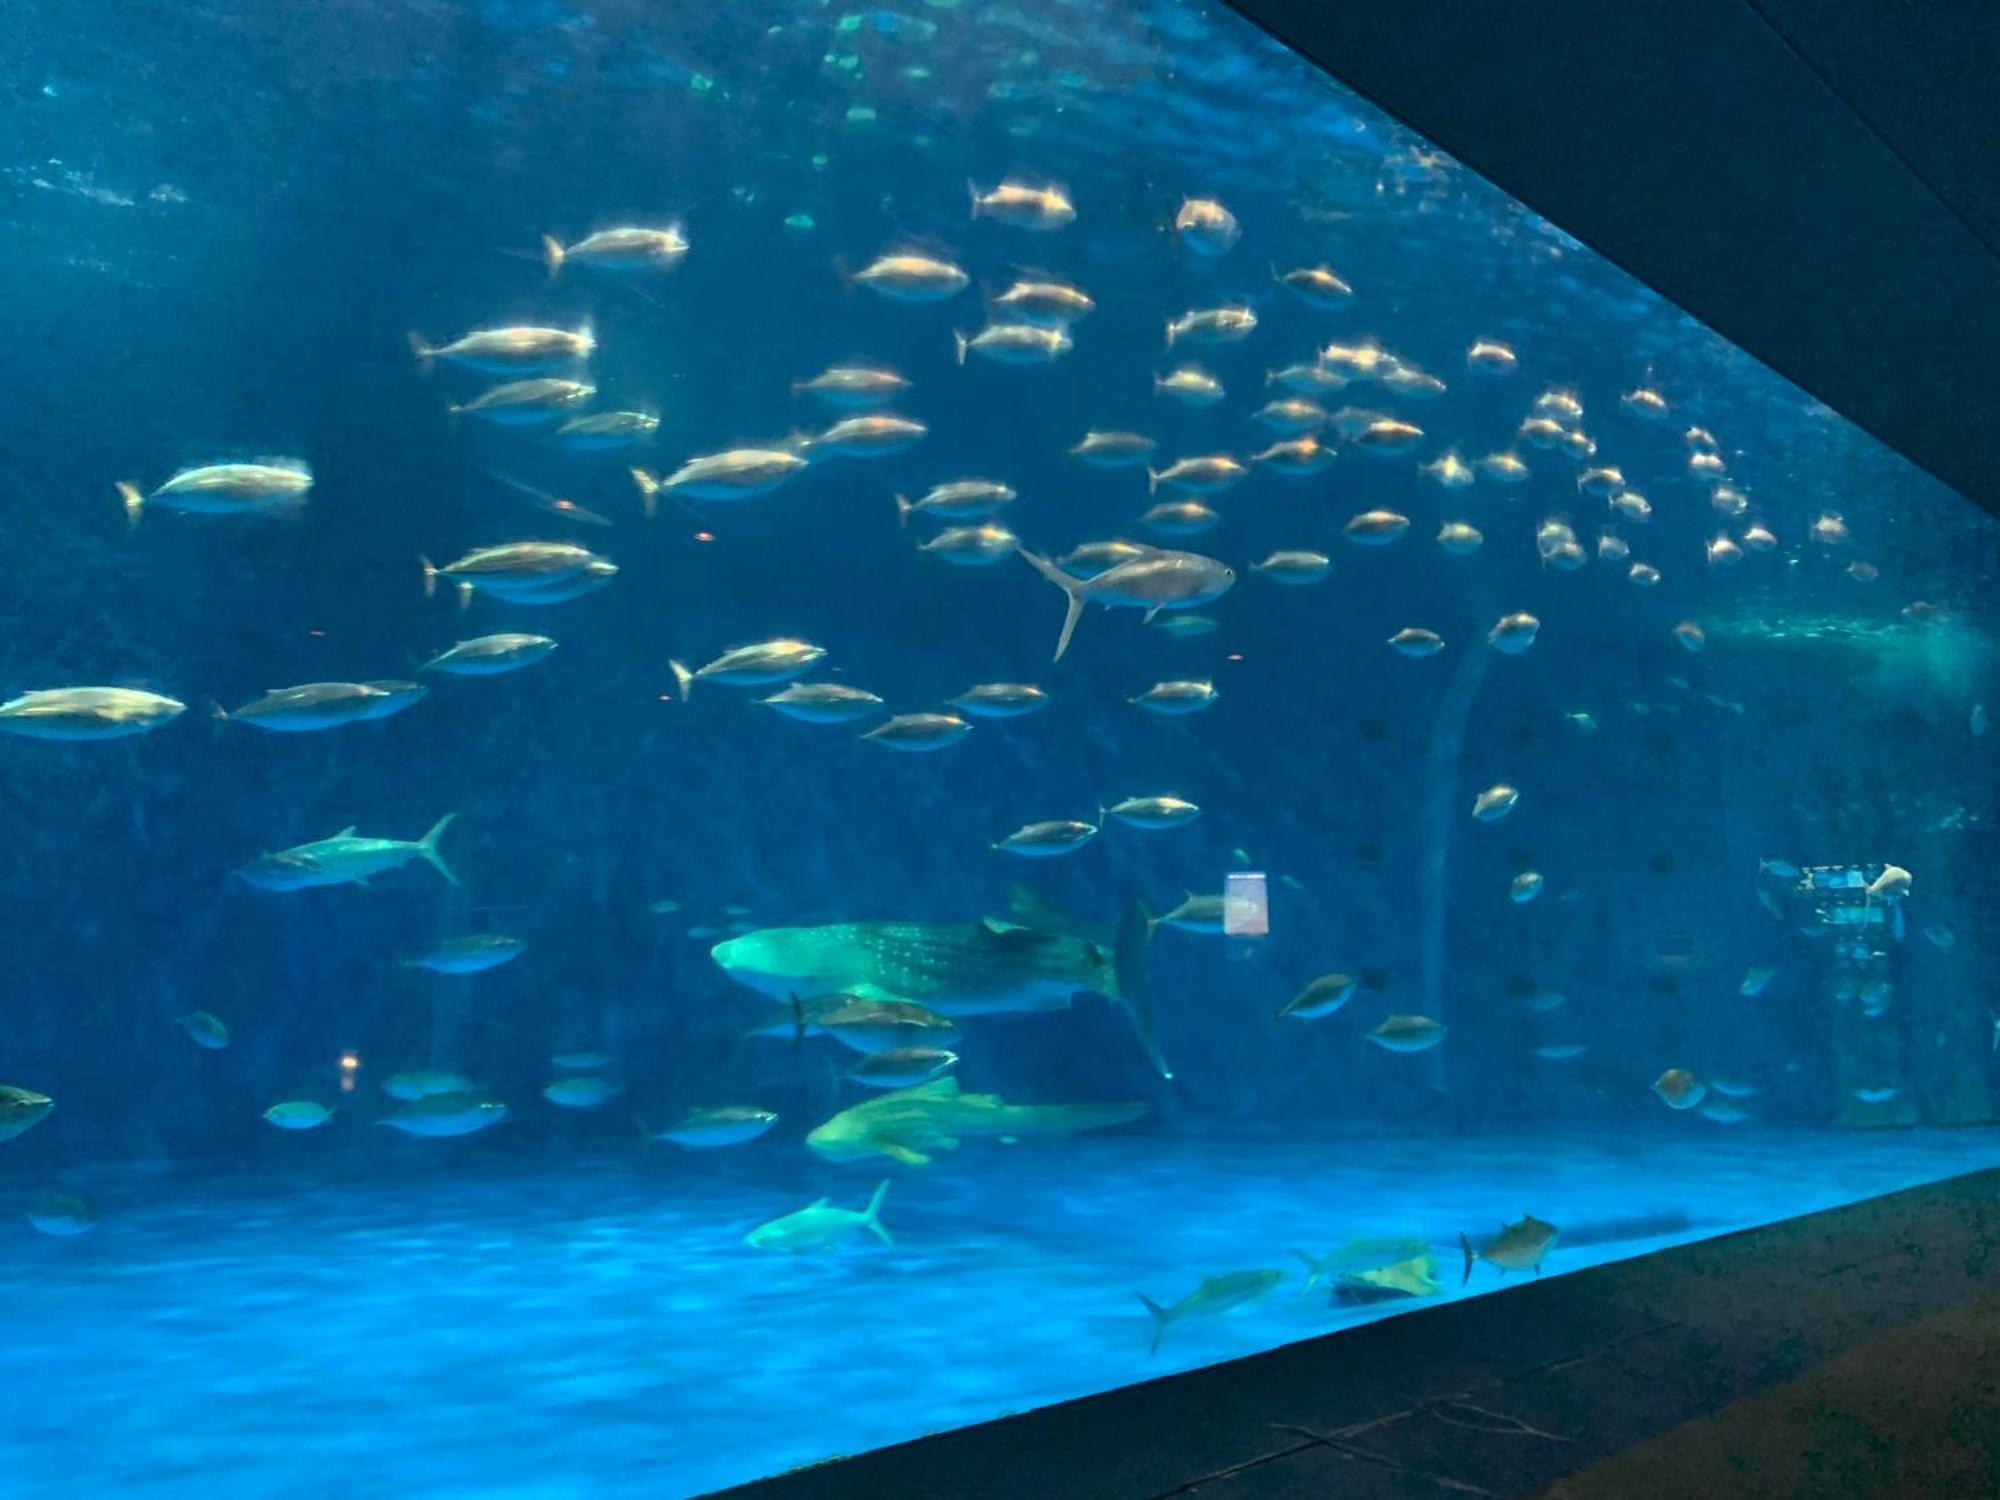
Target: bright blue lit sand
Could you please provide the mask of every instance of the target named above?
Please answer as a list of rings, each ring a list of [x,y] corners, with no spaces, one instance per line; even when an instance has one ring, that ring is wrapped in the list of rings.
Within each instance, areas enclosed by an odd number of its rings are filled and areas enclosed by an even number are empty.
[[[1296,1274],[1266,1301],[1220,1320],[1174,1327],[1156,1360],[1133,1288],[1172,1301],[1206,1273],[1265,1265],[1295,1270],[1290,1245],[1323,1251],[1356,1234],[1484,1232],[1527,1209],[1563,1225],[1675,1211],[1713,1228],[1767,1221],[2000,1161],[2000,1132],[1864,1136],[1724,1130],[1697,1127],[1613,1144],[1580,1138],[1183,1140],[1141,1135],[1033,1149],[975,1148],[981,1162],[897,1174],[883,1214],[897,1247],[864,1241],[821,1259],[766,1258],[739,1243],[751,1226],[825,1193],[858,1208],[876,1175],[803,1162],[787,1170],[773,1155],[600,1162],[582,1171],[486,1171],[384,1183],[143,1179],[79,1184],[98,1197],[106,1221],[86,1239],[46,1240],[21,1227],[0,1277],[0,1438],[9,1496],[675,1496],[1232,1356],[1381,1314],[1302,1298]],[[1630,1242],[1559,1251],[1549,1269],[1575,1268],[1661,1244]],[[1502,1285],[1482,1266],[1474,1290]]]

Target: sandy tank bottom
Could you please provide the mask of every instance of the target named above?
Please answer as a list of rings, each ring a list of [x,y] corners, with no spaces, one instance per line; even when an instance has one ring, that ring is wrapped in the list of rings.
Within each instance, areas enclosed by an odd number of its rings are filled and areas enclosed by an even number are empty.
[[[763,1256],[741,1242],[749,1228],[824,1195],[859,1209],[882,1174],[740,1154],[551,1166],[453,1160],[452,1142],[420,1143],[409,1172],[372,1181],[121,1176],[82,1183],[106,1213],[92,1235],[59,1241],[21,1232],[0,1276],[0,1431],[10,1495],[251,1496],[282,1494],[520,1497],[692,1495],[782,1469],[1294,1341],[1435,1299],[1340,1307],[1304,1290],[1294,1248],[1321,1255],[1353,1237],[1422,1235],[1436,1242],[1444,1297],[1490,1292],[1507,1283],[1482,1264],[1462,1294],[1452,1242],[1530,1213],[1561,1226],[1626,1225],[1621,1237],[1554,1251],[1551,1274],[2000,1162],[2000,1131],[1873,1135],[1714,1128],[1628,1137],[1545,1134],[1480,1137],[1102,1136],[1048,1148],[967,1147],[981,1162],[893,1173],[882,1214],[893,1248],[862,1235],[822,1256]],[[1261,1267],[1287,1273],[1270,1294],[1225,1316],[1174,1324],[1154,1357],[1137,1290],[1169,1303],[1210,1275]]]

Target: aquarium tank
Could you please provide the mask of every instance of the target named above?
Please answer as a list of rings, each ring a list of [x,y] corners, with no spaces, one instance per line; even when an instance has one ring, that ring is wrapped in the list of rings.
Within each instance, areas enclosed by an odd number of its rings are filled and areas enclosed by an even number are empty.
[[[0,1373],[10,1495],[685,1495],[1991,1164],[1999,1018],[1991,1010],[1995,521],[1218,5],[1190,0],[742,0],[437,0],[139,10],[22,0],[4,161],[7,451],[0,755],[7,1004],[0,1044]]]

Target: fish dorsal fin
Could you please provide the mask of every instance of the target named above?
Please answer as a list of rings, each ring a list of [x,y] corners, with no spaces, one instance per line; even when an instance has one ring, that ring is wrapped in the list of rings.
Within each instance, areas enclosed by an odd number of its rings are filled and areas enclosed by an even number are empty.
[[[1019,882],[1009,889],[1009,911],[1014,924],[1043,934],[1076,937],[1101,943],[1108,940],[1102,928],[1081,920],[1031,886]]]
[[[348,825],[332,837],[341,838],[352,837],[356,835],[358,825]]]
[[[807,1212],[826,1207],[831,1200],[825,1196],[808,1205]]]
[[[846,992],[851,998],[881,1003],[896,1002],[909,1003],[904,996],[868,982],[861,982],[847,987]]]
[[[978,931],[981,939],[1003,948],[1022,948],[1048,942],[1051,935],[1031,928],[1009,923],[997,918],[989,916],[981,919]]]

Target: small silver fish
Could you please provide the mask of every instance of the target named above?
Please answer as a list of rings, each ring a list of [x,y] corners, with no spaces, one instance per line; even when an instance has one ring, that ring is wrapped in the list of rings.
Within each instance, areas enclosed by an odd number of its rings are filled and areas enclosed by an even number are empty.
[[[153,508],[200,514],[233,515],[288,511],[303,505],[313,484],[313,472],[303,460],[277,459],[260,462],[211,464],[180,470],[148,495],[131,482],[119,482],[116,486],[129,521],[136,525],[146,509]]]
[[[271,691],[231,712],[216,706],[214,713],[218,719],[249,724],[268,731],[291,732],[318,731],[382,717],[407,706],[415,699],[392,703],[393,694],[367,683],[310,683]]]
[[[421,670],[466,676],[498,675],[518,670],[543,659],[557,648],[557,641],[543,635],[509,632],[492,634],[458,642],[423,665]]]
[[[500,966],[518,957],[527,946],[523,939],[500,933],[479,933],[443,941],[419,956],[400,960],[404,966],[421,968],[440,974],[462,975],[483,972]]]
[[[208,1011],[197,1011],[176,1018],[175,1022],[196,1045],[206,1050],[224,1050],[229,1046],[230,1034],[227,1025],[218,1017]]]
[[[918,547],[919,552],[937,556],[958,566],[985,566],[999,562],[1019,548],[1019,538],[1005,526],[989,523],[948,527]]]
[[[831,366],[808,380],[794,384],[793,392],[809,394],[832,405],[848,408],[870,408],[882,406],[909,389],[911,382],[893,370],[869,366]]]
[[[305,1131],[323,1126],[331,1120],[334,1111],[313,1101],[287,1101],[272,1105],[264,1111],[262,1117],[273,1126],[290,1131]]]
[[[120,688],[76,687],[30,691],[0,705],[0,731],[31,738],[59,741],[101,740],[139,734],[152,730],[181,715],[186,705],[172,698],[141,690]]]
[[[1211,308],[1192,309],[1165,324],[1165,342],[1170,349],[1178,342],[1205,344],[1223,344],[1239,342],[1255,330],[1258,321],[1254,310],[1244,304],[1229,304]]]
[[[1049,693],[1033,684],[997,682],[976,685],[948,701],[952,706],[979,717],[996,718],[1014,718],[1037,712],[1047,707],[1051,701]]]
[[[596,349],[596,339],[588,324],[575,331],[524,325],[474,331],[442,346],[432,346],[415,333],[409,335],[409,344],[421,367],[427,368],[434,361],[445,361],[488,374],[522,376],[550,371],[587,360]]]
[[[1071,853],[1081,848],[1100,832],[1096,825],[1076,820],[1053,820],[1026,824],[991,846],[994,850],[1028,857],[1054,857]]]
[[[907,752],[933,752],[956,744],[971,732],[973,725],[956,715],[936,713],[908,713],[894,716],[859,737],[891,749]]]
[[[1196,804],[1171,794],[1130,797],[1107,806],[1104,812],[1133,827],[1156,831],[1184,826],[1200,816],[1201,810]]]
[[[853,276],[853,281],[891,299],[909,302],[931,302],[945,300],[957,294],[970,284],[970,277],[962,268],[921,251],[890,252],[879,257]]]
[[[1316,583],[1326,577],[1332,566],[1332,560],[1324,554],[1308,550],[1277,550],[1267,555],[1263,561],[1253,565],[1253,569],[1279,583],[1300,586]]]
[[[780,1117],[775,1112],[752,1106],[729,1105],[692,1110],[677,1123],[657,1132],[646,1131],[647,1139],[670,1141],[688,1148],[705,1149],[742,1144],[758,1138],[770,1130]]]
[[[622,226],[597,231],[566,247],[551,235],[542,237],[543,258],[552,277],[570,263],[607,271],[667,270],[678,264],[688,252],[689,244],[679,225],[657,229],[638,226]]]
[[[1069,454],[1095,467],[1108,468],[1134,467],[1145,463],[1158,448],[1154,440],[1132,432],[1091,430],[1073,447],[1068,450]]]
[[[840,724],[871,716],[883,707],[884,700],[874,693],[837,683],[793,683],[773,695],[757,700],[760,704],[799,721],[816,724]]]
[[[710,680],[729,685],[762,686],[785,682],[804,674],[826,656],[826,649],[803,639],[781,637],[731,648],[698,669],[692,670],[676,659],[668,662],[682,702],[687,700],[695,682]]]
[[[591,400],[595,394],[595,387],[587,383],[555,377],[541,377],[514,381],[489,388],[467,402],[449,404],[448,411],[454,416],[469,416],[507,426],[521,426],[553,421],[568,411]]]
[[[991,515],[1016,500],[1017,492],[1007,484],[983,479],[966,479],[935,485],[914,503],[898,493],[894,498],[900,520],[906,524],[913,514],[931,514],[955,520],[975,520]]]
[[[1063,190],[1054,186],[1033,184],[1010,179],[985,192],[971,182],[967,183],[972,219],[986,218],[1017,227],[1040,231],[1059,229],[1072,223],[1076,216],[1075,207]]]
[[[1156,683],[1128,701],[1156,713],[1171,716],[1183,716],[1204,711],[1213,706],[1219,695],[1211,682],[1205,681],[1181,680],[1167,680]]]
[[[883,413],[871,413],[844,418],[804,444],[808,454],[859,457],[884,455],[903,451],[925,437],[928,431],[924,424],[904,417]]]
[[[1215,199],[1190,197],[1184,200],[1173,221],[1173,228],[1180,243],[1194,253],[1206,257],[1220,256],[1240,239],[1241,229],[1237,219],[1225,206]]]
[[[1347,1003],[1356,988],[1355,978],[1343,973],[1332,973],[1315,978],[1302,988],[1294,998],[1275,1012],[1277,1019],[1312,1020],[1333,1014]]]
[[[1066,327],[1028,323],[994,323],[971,335],[954,331],[955,362],[964,365],[968,353],[975,353],[996,363],[1020,365],[1049,363],[1070,351],[1074,343]]]

